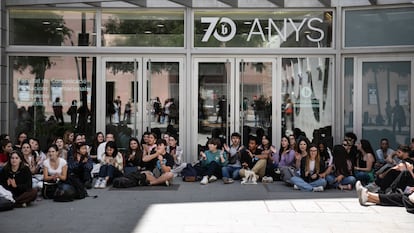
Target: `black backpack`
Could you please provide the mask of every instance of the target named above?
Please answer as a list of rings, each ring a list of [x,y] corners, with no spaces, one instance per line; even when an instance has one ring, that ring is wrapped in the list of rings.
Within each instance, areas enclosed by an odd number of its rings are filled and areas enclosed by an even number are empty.
[[[181,176],[182,174],[183,181],[190,182],[195,182],[197,179],[197,170],[193,167],[191,163],[188,163],[186,167],[181,171]]]

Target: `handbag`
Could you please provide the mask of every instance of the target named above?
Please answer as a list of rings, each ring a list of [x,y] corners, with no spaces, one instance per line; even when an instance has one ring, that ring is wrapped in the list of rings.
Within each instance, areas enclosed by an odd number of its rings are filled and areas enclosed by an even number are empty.
[[[44,181],[43,184],[42,191],[42,195],[44,199],[53,199],[55,195],[56,190],[58,186],[58,183],[54,182],[48,182]]]

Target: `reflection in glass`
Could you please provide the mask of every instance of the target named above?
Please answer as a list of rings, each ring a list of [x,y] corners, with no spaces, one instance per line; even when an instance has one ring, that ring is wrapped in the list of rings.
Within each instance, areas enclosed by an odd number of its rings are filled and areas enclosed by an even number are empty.
[[[147,101],[146,107],[148,124],[149,128],[147,130],[158,134],[158,138],[160,138],[162,133],[167,132],[178,135],[179,131],[179,62],[153,62],[149,61],[147,65],[147,77],[149,82],[148,90],[149,92],[147,96],[151,97]]]
[[[272,62],[241,62],[240,65],[241,70],[240,75],[241,84],[240,89],[240,98],[241,102],[240,104],[242,128],[241,130],[243,137],[243,142],[247,147],[248,135],[252,134],[260,137],[261,134],[265,134],[271,137],[272,107]]]
[[[10,45],[31,45],[54,46],[95,46],[95,12],[79,11],[67,11],[45,10],[17,9],[11,9],[9,14],[10,22]]]
[[[229,91],[228,78],[230,75],[230,63],[199,63],[198,71],[199,69],[198,80],[199,85],[198,94],[198,144],[204,146],[206,143],[208,138],[215,137],[219,137],[223,139],[227,138],[228,131],[229,97]]]
[[[379,142],[382,137],[388,138],[391,146],[395,148],[397,144],[404,143],[409,144],[410,128],[410,120],[411,116],[410,112],[411,62],[406,61],[390,62],[363,62],[362,107],[363,137],[373,142]]]
[[[102,14],[102,45],[107,47],[120,46],[131,46],[154,47],[184,47],[184,11],[138,11],[104,11]]]
[[[10,75],[12,86],[10,102],[11,104],[11,125],[12,132],[25,132],[41,139],[41,145],[46,146],[55,136],[62,136],[64,130],[69,129],[84,133],[88,136],[92,136],[95,132],[94,115],[95,110],[92,102],[95,91],[93,83],[93,62],[94,58],[86,58],[86,66],[82,69],[79,57],[28,57],[21,56],[17,57],[10,57]]]
[[[282,108],[282,135],[291,135],[296,127],[305,132],[308,138],[312,139],[316,142],[324,138],[330,138],[332,134],[332,80],[332,63],[330,58],[302,57],[297,58],[282,58],[282,84],[281,97],[283,101]]]
[[[344,132],[353,132],[354,121],[353,114],[354,105],[353,101],[353,97],[354,75],[354,63],[353,65],[354,59],[352,58],[345,58],[344,75],[344,101],[343,99],[344,107]]]

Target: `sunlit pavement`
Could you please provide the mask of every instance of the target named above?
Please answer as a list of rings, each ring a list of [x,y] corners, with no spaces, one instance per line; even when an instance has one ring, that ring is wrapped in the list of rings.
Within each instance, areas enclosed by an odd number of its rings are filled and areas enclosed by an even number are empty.
[[[238,183],[225,185],[220,181],[211,184],[201,185],[197,182],[193,183],[184,183],[177,178],[173,187],[153,187],[144,189],[128,190],[113,190],[109,188],[102,190],[89,190],[89,195],[99,195],[96,199],[89,197],[83,200],[65,203],[57,203],[50,200],[38,201],[28,207],[0,213],[0,232],[34,233],[67,232],[116,233],[120,232],[133,233],[140,232],[145,233],[160,232],[164,233],[185,232],[242,232],[257,233],[270,232],[274,233],[345,232],[372,233],[412,232],[414,224],[414,215],[407,213],[404,208],[373,206],[366,207],[360,206],[356,197],[355,191],[328,190],[318,193],[297,191],[279,182],[269,184],[245,185]]]

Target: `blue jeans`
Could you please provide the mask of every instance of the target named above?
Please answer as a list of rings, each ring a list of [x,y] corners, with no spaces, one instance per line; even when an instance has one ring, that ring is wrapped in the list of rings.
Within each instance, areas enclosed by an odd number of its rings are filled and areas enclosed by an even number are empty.
[[[104,177],[109,177],[109,180],[111,180],[115,177],[121,176],[122,174],[118,169],[111,165],[102,165],[100,168],[99,173],[99,177],[106,178]]]
[[[356,180],[360,180],[363,185],[367,185],[371,181],[371,177],[370,177],[368,172],[362,171],[355,171],[355,176]]]
[[[295,176],[290,178],[290,181],[300,189],[302,190],[309,191],[313,191],[313,188],[316,187],[321,186],[325,187],[327,183],[325,179],[320,178],[316,180],[309,183],[304,181],[301,177],[297,177]]]
[[[240,178],[239,171],[241,168],[242,167],[226,166],[224,167],[222,167],[222,176],[227,178],[231,178],[235,180],[241,179]],[[231,177],[230,175],[231,173]]]
[[[329,186],[336,188],[340,185],[346,185],[351,184],[353,187],[356,182],[356,178],[353,176],[347,176],[342,179],[340,183],[336,182],[335,181],[336,176],[331,174],[327,176],[326,179]]]

